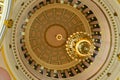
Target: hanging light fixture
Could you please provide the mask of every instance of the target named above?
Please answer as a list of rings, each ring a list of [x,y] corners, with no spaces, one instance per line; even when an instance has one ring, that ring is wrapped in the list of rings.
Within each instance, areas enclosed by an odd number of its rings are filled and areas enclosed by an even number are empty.
[[[69,56],[73,59],[79,61],[81,61],[91,56],[92,55],[93,55],[94,48],[94,44],[91,36],[88,34],[84,32],[75,32],[77,33],[73,33],[73,35],[70,35],[70,36],[66,42],[66,50]]]

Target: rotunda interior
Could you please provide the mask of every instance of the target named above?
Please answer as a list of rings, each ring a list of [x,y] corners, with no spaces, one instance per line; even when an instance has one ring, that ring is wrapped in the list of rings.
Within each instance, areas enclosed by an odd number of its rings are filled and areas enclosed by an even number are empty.
[[[120,46],[119,48],[120,40],[120,0],[0,0],[0,58],[0,80],[120,80]]]

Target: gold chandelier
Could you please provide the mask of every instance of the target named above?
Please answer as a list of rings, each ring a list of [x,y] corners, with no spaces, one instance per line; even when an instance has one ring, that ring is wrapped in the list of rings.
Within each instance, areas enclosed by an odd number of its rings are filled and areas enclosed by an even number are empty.
[[[92,38],[89,34],[82,32],[75,32],[77,33],[73,33],[73,35],[70,35],[70,36],[66,42],[66,50],[69,56],[73,59],[79,61],[81,61],[91,56],[92,55],[93,55],[94,48],[94,44]]]

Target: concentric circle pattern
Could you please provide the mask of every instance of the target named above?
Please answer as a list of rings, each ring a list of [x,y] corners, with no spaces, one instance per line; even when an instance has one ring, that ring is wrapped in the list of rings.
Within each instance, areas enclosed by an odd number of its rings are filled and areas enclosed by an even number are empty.
[[[37,1],[34,5],[34,2],[30,1],[28,6],[22,10],[24,14],[19,15],[17,21],[16,19],[16,23],[19,25],[14,25],[17,27],[14,27],[13,32],[13,50],[15,54],[15,57],[20,55],[20,59],[18,58],[16,59],[20,62],[17,64],[23,64],[26,70],[22,70],[24,71],[22,72],[27,71],[31,74],[38,79],[43,79],[43,75],[44,76],[46,80],[59,79],[66,78],[72,80],[80,80],[78,79],[85,80],[90,79],[98,73],[100,69],[102,69],[105,64],[107,61],[107,59],[111,58],[112,51],[111,51],[114,40],[111,40],[112,35],[111,34],[111,33],[115,33],[110,30],[111,25],[108,21],[108,19],[105,14],[97,4],[95,1],[88,1],[88,2],[84,0],[79,1],[73,0],[74,1],[68,0],[46,0],[44,1]],[[75,54],[79,55],[76,60]],[[75,35],[80,39],[75,39]],[[29,8],[31,4],[32,8],[30,10]],[[105,23],[103,23],[103,18],[105,21]],[[102,17],[101,19],[99,15],[103,16]],[[88,75],[87,76],[86,78],[84,74]],[[27,72],[25,72],[25,75],[27,75]],[[94,8],[92,7],[90,6],[94,6]],[[18,20],[22,20],[21,22]],[[97,8],[98,12],[96,10]],[[87,3],[90,2],[89,4]],[[68,45],[73,45],[71,46]]]
[[[45,35],[45,39],[49,46],[54,47],[54,48],[57,47],[63,46],[65,44],[65,40],[67,36],[67,33],[64,28],[59,25],[56,24],[56,25],[49,26],[51,27],[47,29],[45,33],[47,33]]]
[[[60,73],[61,71],[63,75],[62,77],[64,78],[68,76],[64,75],[67,73],[70,74],[69,76],[73,76],[84,71],[85,69],[89,67],[89,65],[93,62],[96,55],[97,55],[96,51],[99,51],[99,47],[101,46],[95,46],[94,52],[92,52],[92,56],[87,58],[82,61],[76,61],[71,58],[67,53],[65,49],[66,48],[65,46],[68,36],[76,32],[85,32],[91,35],[94,41],[95,45],[98,44],[100,45],[100,39],[99,37],[101,36],[100,31],[100,27],[98,23],[97,25],[97,18],[95,17],[90,18],[92,17],[89,16],[94,15],[92,11],[90,10],[87,11],[88,7],[86,5],[80,6],[80,2],[78,1],[79,4],[75,4],[78,6],[78,9],[73,7],[70,5],[57,3],[55,4],[51,4],[43,5],[45,4],[41,2],[40,4],[41,8],[36,7],[35,10],[36,10],[33,14],[33,10],[28,13],[28,17],[25,21],[24,24],[25,28],[22,28],[23,32],[23,35],[21,41],[26,41],[21,43],[25,45],[23,47],[22,45],[22,50],[25,52],[24,55],[26,59],[27,59],[29,64],[34,66],[34,69],[36,69],[40,67],[41,65],[41,70],[42,72],[45,67],[48,71],[49,69],[49,74],[52,74],[52,71],[56,72],[55,75],[56,73],[55,77],[58,77]],[[90,25],[93,25],[93,28],[90,29]],[[89,22],[86,18],[84,17],[88,17],[89,18]],[[81,12],[78,11],[81,10]]]
[[[34,59],[35,61],[37,57],[38,58],[36,62],[45,66],[48,68],[52,68],[47,65],[48,64],[52,65],[56,65],[58,66],[55,70],[62,69],[58,67],[60,66],[58,65],[69,64],[65,66],[70,68],[69,63],[73,62],[73,60],[66,54],[65,45],[66,39],[67,41],[67,36],[71,34],[77,30],[82,31],[84,32],[85,30],[84,25],[77,15],[73,12],[69,10],[70,6],[58,4],[49,4],[42,8],[41,7],[38,11],[40,12],[35,12],[31,18],[30,18],[26,28],[25,31],[25,43],[27,50],[31,50],[29,51],[28,51],[31,56],[35,56]],[[58,38],[59,34],[60,34],[62,38],[60,41]],[[76,65],[79,62],[74,62]],[[52,7],[49,9],[50,6],[54,6]],[[66,6],[68,7],[64,8]],[[43,62],[46,62],[44,63],[43,65]],[[47,64],[45,65],[44,65],[45,63]],[[33,16],[35,15],[36,17]],[[60,6],[64,6],[62,7]]]

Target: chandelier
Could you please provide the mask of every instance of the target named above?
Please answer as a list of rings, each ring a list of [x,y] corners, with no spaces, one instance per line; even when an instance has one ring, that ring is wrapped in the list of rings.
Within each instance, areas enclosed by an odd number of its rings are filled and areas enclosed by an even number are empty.
[[[80,61],[84,60],[90,57],[92,56],[90,55],[93,55],[94,48],[94,44],[91,36],[88,34],[84,32],[78,32],[74,33],[71,35],[70,36],[66,42],[66,49],[67,53],[71,58],[75,60]]]

